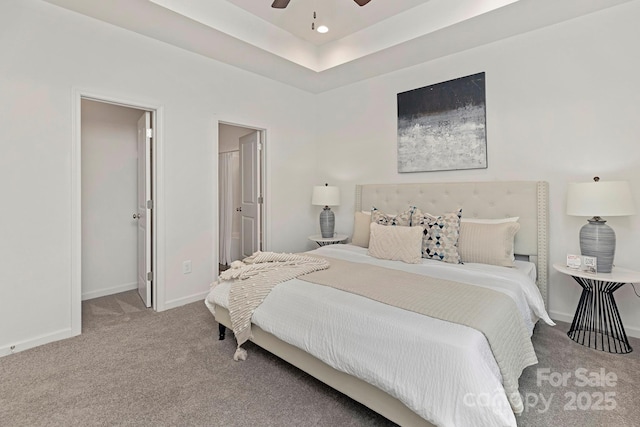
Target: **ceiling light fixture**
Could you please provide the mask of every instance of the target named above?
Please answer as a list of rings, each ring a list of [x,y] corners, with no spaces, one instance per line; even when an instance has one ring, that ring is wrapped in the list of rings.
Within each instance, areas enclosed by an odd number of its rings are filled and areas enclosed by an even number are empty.
[[[323,34],[328,32],[329,30],[329,28],[325,25],[319,25],[316,29],[315,21],[317,17],[317,14],[315,10],[313,13],[313,21],[312,19],[311,29]]]

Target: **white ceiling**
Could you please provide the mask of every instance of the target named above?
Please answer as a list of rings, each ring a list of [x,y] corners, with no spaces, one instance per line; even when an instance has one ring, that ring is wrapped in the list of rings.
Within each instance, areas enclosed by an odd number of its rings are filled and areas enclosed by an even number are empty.
[[[362,8],[351,0],[292,0],[286,9],[272,9],[270,0],[44,0],[51,3],[264,76],[313,93],[317,93],[448,55],[573,18],[632,0],[373,0]],[[314,9],[317,13],[316,24],[325,23],[331,31],[323,36],[310,30]]]
[[[278,9],[270,7],[273,0],[227,0],[231,3],[264,20],[294,35],[315,45],[321,45],[325,43],[337,40],[412,8],[423,4],[430,0],[372,0],[362,8],[352,0],[291,0],[286,9]],[[311,24],[314,20],[317,25],[325,24],[331,29],[327,34],[321,34],[311,29]],[[316,11],[316,20],[312,18]]]

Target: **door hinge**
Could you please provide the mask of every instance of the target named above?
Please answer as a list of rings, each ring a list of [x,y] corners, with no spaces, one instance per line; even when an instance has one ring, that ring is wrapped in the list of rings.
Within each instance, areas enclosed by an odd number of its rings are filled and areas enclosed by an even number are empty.
[[[149,138],[153,138],[153,129],[149,128],[150,129],[146,129],[146,137]]]
[[[153,200],[147,200],[147,209],[153,209]]]
[[[153,274],[152,272],[148,272],[147,275],[147,279],[148,281],[152,281],[153,279]]]
[[[263,204],[264,201],[263,196],[259,196],[257,202],[259,204]]]
[[[262,150],[262,143],[259,142],[257,145],[257,149],[258,151]]]

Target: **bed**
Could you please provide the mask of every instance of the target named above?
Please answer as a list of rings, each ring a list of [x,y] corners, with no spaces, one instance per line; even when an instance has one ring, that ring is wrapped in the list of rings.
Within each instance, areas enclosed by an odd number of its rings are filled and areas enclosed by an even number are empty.
[[[501,371],[494,360],[487,340],[481,332],[469,327],[407,311],[321,285],[294,279],[276,286],[253,314],[251,330],[253,342],[398,424],[403,426],[462,425],[517,425],[514,411],[501,384]],[[355,245],[334,245],[318,248],[308,254],[378,268],[435,276],[479,287],[499,287],[504,294],[511,294],[530,336],[539,318],[552,325],[545,308],[547,293],[547,268],[548,186],[546,182],[502,182],[357,185],[355,193],[355,214],[374,208],[381,212],[399,213],[418,206],[422,211],[438,214],[462,209],[462,217],[489,219],[517,218],[519,228],[513,242],[514,268],[478,263],[457,264],[431,260],[411,264],[370,257],[366,248]],[[230,281],[213,287],[205,302],[221,326],[221,337],[225,327],[232,327],[228,300]],[[325,322],[328,318],[340,320],[337,325],[330,326]],[[368,353],[374,353],[379,360],[368,361]],[[511,281],[524,284],[515,290]],[[380,361],[392,368],[380,367]]]

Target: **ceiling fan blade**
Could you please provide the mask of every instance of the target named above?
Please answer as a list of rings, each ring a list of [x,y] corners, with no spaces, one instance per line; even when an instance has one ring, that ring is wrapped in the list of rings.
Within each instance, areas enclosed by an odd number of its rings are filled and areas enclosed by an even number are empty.
[[[289,3],[290,0],[274,0],[272,4],[272,7],[275,8],[286,8]]]
[[[354,0],[359,6],[363,6],[367,4],[371,0]]]

